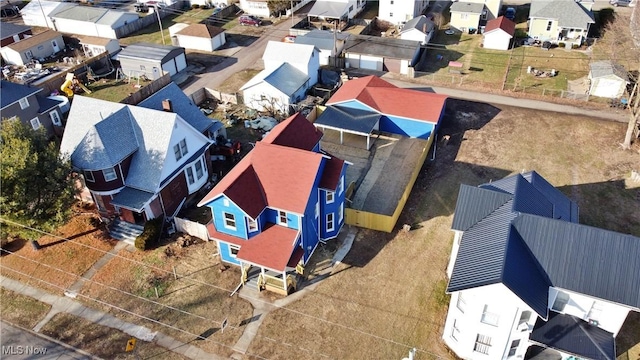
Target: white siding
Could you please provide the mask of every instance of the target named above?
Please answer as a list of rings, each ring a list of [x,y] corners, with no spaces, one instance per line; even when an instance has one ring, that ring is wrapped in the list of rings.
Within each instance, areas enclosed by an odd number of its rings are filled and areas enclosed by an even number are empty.
[[[424,45],[428,43],[430,39],[430,36],[416,29],[412,29],[402,33],[399,37],[404,40],[409,40],[418,41],[422,44]]]
[[[249,107],[260,111],[264,111],[270,108],[274,108],[285,113],[291,100],[287,96],[266,82],[261,82],[244,90],[243,95],[244,103]]]
[[[509,48],[511,37],[510,35],[500,29],[495,30],[483,35],[483,47],[487,49],[504,50],[508,50]]]
[[[175,57],[176,68],[177,72],[179,72],[183,70],[187,67],[186,56],[184,53],[180,53],[179,55]]]
[[[617,78],[613,78],[599,77],[591,80],[590,93],[591,95],[596,96],[608,98],[617,98],[621,96],[624,92],[624,88],[626,84],[624,81]]]
[[[170,60],[163,64],[162,65],[162,69],[170,74],[171,77],[177,73],[175,60],[174,59],[170,59]]]

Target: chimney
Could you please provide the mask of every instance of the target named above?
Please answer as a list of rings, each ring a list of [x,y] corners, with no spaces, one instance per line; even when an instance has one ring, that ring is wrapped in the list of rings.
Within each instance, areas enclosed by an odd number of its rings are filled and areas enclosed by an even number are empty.
[[[166,112],[173,112],[173,108],[172,103],[170,99],[166,99],[162,100],[162,110]]]

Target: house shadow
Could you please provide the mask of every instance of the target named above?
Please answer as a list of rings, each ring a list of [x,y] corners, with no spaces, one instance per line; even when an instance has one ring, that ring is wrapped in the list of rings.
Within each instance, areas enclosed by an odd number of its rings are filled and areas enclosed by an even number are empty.
[[[238,34],[232,33],[234,34],[226,34],[226,44],[220,49],[232,48],[240,46],[241,47],[245,47],[249,46],[260,38],[257,36],[242,34]]]
[[[454,50],[443,48],[445,47],[439,48],[434,47],[426,50],[420,60],[415,67],[417,78],[437,72],[441,69],[448,67],[450,61],[458,61],[464,54]]]
[[[616,338],[616,356],[622,355],[640,343],[640,312],[630,311],[618,334]]]

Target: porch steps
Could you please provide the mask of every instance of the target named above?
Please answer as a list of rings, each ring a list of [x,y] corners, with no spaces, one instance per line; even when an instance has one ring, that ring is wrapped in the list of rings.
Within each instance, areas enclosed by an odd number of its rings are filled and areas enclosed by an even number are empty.
[[[258,282],[258,278],[260,273],[260,269],[255,267],[252,267],[249,271],[247,275],[247,282],[243,285],[246,287],[259,291]]]
[[[130,223],[116,219],[112,224],[109,231],[111,236],[115,239],[123,241],[133,246],[136,238],[142,233],[144,228],[143,226]]]

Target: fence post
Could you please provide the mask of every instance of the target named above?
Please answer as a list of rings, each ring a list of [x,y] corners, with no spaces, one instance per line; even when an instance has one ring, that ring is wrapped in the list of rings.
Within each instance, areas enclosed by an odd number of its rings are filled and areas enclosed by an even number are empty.
[[[546,89],[544,87],[543,90],[542,95],[545,96]]]
[[[173,270],[174,278],[176,280],[178,279],[176,270],[175,266],[172,266]]]

